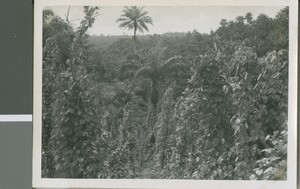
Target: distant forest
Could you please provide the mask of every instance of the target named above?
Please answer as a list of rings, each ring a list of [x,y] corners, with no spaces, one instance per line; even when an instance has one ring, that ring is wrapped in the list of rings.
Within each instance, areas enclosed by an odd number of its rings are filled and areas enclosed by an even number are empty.
[[[93,26],[95,19],[101,19],[101,7],[83,7],[84,15],[78,28],[72,27],[68,20],[59,17],[50,8],[43,11],[43,27],[42,150],[42,177],[53,178],[125,178],[178,179],[255,180],[287,180],[287,128],[288,106],[288,48],[289,42],[288,29],[289,11],[288,7],[281,9],[273,19],[262,13],[254,20],[252,13],[239,16],[234,20],[220,20],[220,27],[206,35],[195,30],[185,33],[171,33],[152,35],[139,35],[144,31],[148,31],[155,26],[155,20],[148,16],[147,7],[124,7],[119,19],[114,24],[132,31],[132,36],[89,36],[86,31]]]

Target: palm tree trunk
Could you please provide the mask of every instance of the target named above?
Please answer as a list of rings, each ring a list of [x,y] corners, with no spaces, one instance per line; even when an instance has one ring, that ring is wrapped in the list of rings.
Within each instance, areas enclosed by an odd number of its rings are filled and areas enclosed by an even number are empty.
[[[136,37],[137,27],[135,23],[134,32],[133,40],[134,44],[134,55],[136,52]]]

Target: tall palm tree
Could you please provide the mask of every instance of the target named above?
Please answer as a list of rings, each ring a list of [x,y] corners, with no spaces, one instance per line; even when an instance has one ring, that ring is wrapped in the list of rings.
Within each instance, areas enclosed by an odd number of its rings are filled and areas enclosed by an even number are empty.
[[[146,15],[149,13],[146,11],[144,11],[144,7],[140,7],[134,6],[129,7],[125,6],[123,12],[122,10],[123,13],[120,18],[117,19],[116,22],[121,22],[119,26],[121,28],[125,28],[131,30],[133,30],[134,34],[133,33],[134,47],[134,53],[135,51],[135,47],[137,30],[142,33],[145,31],[143,30],[149,31],[147,24],[149,24],[153,25],[153,22],[151,17]]]

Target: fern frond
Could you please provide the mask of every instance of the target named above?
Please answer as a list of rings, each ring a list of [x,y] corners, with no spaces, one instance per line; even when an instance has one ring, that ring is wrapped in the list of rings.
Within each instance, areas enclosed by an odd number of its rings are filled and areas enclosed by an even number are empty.
[[[160,70],[161,74],[168,73],[183,71],[187,69],[187,65],[184,62],[183,58],[179,56],[176,56],[172,57],[166,61],[164,63],[161,67]]]
[[[134,64],[130,62],[131,63],[127,63],[120,65],[117,69],[117,70],[123,73],[131,70],[138,69],[136,68],[140,66],[135,64]]]
[[[153,69],[151,67],[147,66],[145,67],[143,67],[137,71],[134,78],[136,79],[141,78],[151,78],[151,73],[152,75]]]

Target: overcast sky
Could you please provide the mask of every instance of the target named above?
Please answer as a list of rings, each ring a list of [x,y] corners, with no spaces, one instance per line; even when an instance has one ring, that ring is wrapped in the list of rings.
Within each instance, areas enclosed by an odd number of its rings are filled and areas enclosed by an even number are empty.
[[[222,18],[229,20],[235,19],[238,16],[243,16],[250,11],[255,19],[261,12],[271,17],[275,17],[278,11],[284,7],[199,7],[169,7],[145,7],[145,10],[148,11],[148,15],[152,17],[153,21],[153,26],[150,26],[150,31],[143,34],[162,34],[168,32],[184,32],[196,30],[201,33],[208,33],[212,30],[216,30],[220,26],[220,22]],[[92,35],[130,35],[134,32],[119,28],[116,21],[122,13],[123,7],[100,7],[99,13],[102,14],[97,17],[93,27],[89,29],[88,33]],[[83,17],[83,7],[79,7],[71,6],[70,8],[69,19],[74,27],[77,27],[80,21]],[[50,7],[56,14],[65,19],[66,17],[68,7]],[[137,34],[141,36],[141,33]]]

